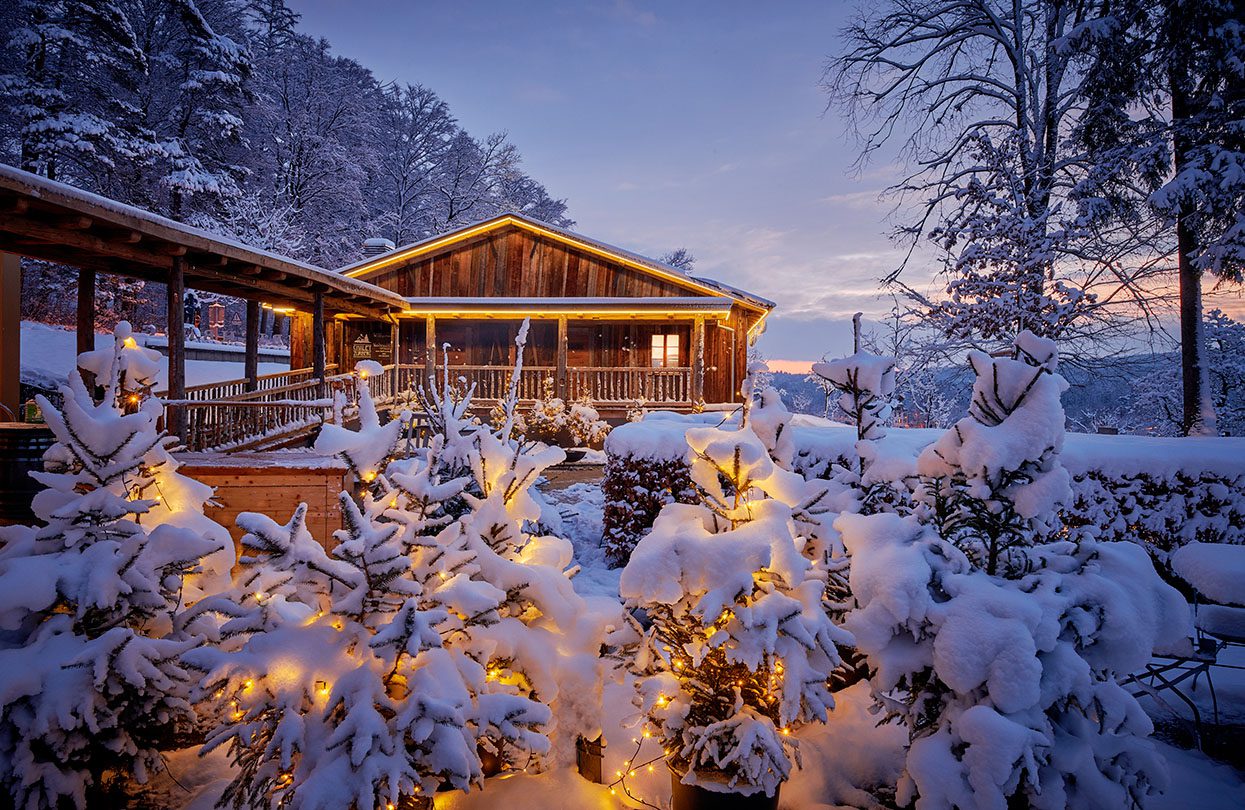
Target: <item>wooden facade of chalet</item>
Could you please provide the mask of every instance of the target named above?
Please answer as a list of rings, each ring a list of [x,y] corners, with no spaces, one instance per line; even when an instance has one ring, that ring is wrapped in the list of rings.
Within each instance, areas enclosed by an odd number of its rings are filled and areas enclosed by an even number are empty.
[[[340,314],[327,337],[329,360],[344,368],[365,357],[408,368],[421,377],[439,373],[448,359],[452,378],[464,378],[475,385],[477,398],[485,402],[503,396],[516,358],[515,338],[524,318],[531,318],[520,387],[521,399],[535,398],[548,378],[560,396],[571,400],[588,395],[609,411],[642,399],[658,407],[687,408],[698,402],[725,403],[738,401],[749,347],[759,333],[772,302],[559,228],[514,214],[504,215],[377,256],[342,269],[341,273],[402,297],[406,307],[386,322],[353,314]],[[305,318],[291,328],[292,367],[300,367],[309,353],[311,331]]]

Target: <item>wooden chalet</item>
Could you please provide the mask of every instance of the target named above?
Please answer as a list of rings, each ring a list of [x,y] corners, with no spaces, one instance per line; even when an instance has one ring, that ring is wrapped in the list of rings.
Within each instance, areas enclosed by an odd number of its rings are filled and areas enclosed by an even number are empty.
[[[515,338],[524,319],[531,318],[519,394],[531,402],[549,382],[563,399],[592,396],[605,416],[618,417],[633,403],[644,399],[650,407],[678,409],[739,401],[748,348],[760,332],[773,303],[736,289],[522,215],[505,214],[332,271],[249,247],[184,224],[0,164],[0,421],[19,412],[20,255],[78,267],[77,294],[79,351],[93,347],[96,273],[106,272],[165,284],[169,317],[161,343],[169,355],[167,391],[158,392],[166,405],[167,427],[191,451],[252,451],[303,442],[323,421],[340,417],[333,404],[343,394],[353,402],[353,364],[363,358],[378,360],[387,370],[383,379],[370,381],[375,394],[383,399],[420,384],[449,365],[450,374],[475,384],[478,404],[486,408],[505,394],[516,357]],[[246,339],[241,378],[187,387],[182,297],[188,288],[223,293],[245,300],[233,320]],[[260,327],[275,315],[289,320],[291,369],[278,374],[258,375]]]
[[[749,350],[774,303],[720,283],[518,214],[508,213],[360,261],[339,271],[344,277],[365,282],[402,297],[404,305],[396,315],[396,325],[357,314],[339,313],[339,345],[330,351],[330,361],[346,367],[365,357],[422,371],[423,378],[439,372],[448,360],[451,378],[463,378],[476,387],[476,396],[484,405],[504,395],[516,357],[515,340],[523,319],[531,319],[519,389],[521,399],[535,399],[548,379],[559,396],[570,400],[589,395],[605,413],[616,415],[632,403],[643,399],[654,407],[689,409],[698,403],[738,402]],[[306,364],[308,329],[291,329],[292,366]]]

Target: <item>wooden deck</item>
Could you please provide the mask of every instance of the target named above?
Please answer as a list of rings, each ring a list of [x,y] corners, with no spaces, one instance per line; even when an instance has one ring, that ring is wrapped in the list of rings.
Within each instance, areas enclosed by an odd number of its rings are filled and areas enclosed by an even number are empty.
[[[181,426],[182,445],[186,451],[238,453],[306,445],[324,423],[346,423],[354,419],[358,395],[358,378],[350,372],[316,377],[309,368],[258,377],[253,385],[245,378],[188,388],[184,398],[172,399],[160,395],[166,407],[166,422]],[[603,418],[620,417],[634,403],[642,398],[648,406],[690,411],[690,368],[572,368],[565,386],[568,400],[590,395]],[[473,388],[473,404],[484,413],[507,395],[514,370],[504,366],[450,366],[450,380],[465,389]],[[424,366],[392,364],[384,367],[384,374],[367,382],[377,404],[388,407],[424,383]],[[542,393],[555,368],[524,367],[520,374],[517,390],[520,406],[530,406]]]

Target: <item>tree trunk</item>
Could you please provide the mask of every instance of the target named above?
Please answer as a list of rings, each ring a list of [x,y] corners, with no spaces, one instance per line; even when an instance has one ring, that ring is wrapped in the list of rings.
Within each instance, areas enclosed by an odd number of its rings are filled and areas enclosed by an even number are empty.
[[[1179,286],[1182,389],[1182,432],[1186,435],[1216,435],[1215,414],[1208,392],[1202,324],[1201,273],[1192,260],[1198,246],[1196,232],[1189,220],[1191,214],[1190,203],[1186,201],[1181,203],[1177,213],[1177,259]],[[1193,102],[1188,84],[1191,78],[1188,53],[1176,55],[1171,64],[1169,77],[1171,93],[1174,173],[1178,176],[1186,164],[1186,156],[1190,147],[1185,129],[1186,122],[1193,112]],[[1168,9],[1169,25],[1177,25],[1174,12],[1179,3]],[[1184,38],[1177,32],[1172,42],[1181,42]]]

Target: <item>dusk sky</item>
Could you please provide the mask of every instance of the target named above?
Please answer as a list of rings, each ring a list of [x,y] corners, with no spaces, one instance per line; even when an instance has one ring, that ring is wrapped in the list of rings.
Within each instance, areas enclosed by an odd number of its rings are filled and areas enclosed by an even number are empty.
[[[696,271],[778,301],[760,350],[772,360],[809,361],[850,349],[851,313],[889,310],[889,300],[879,300],[877,278],[899,260],[885,235],[887,206],[878,201],[878,192],[894,178],[894,167],[873,164],[858,176],[851,172],[857,149],[835,113],[823,115],[826,99],[818,85],[823,64],[854,4],[845,2],[684,2],[673,4],[615,1],[516,3],[489,2],[407,3],[378,0],[294,0],[305,32],[330,39],[337,53],[359,60],[381,79],[424,84],[442,96],[465,127],[477,136],[505,129],[524,156],[526,169],[557,197],[566,197],[577,231],[653,257],[683,245],[697,256]]]

